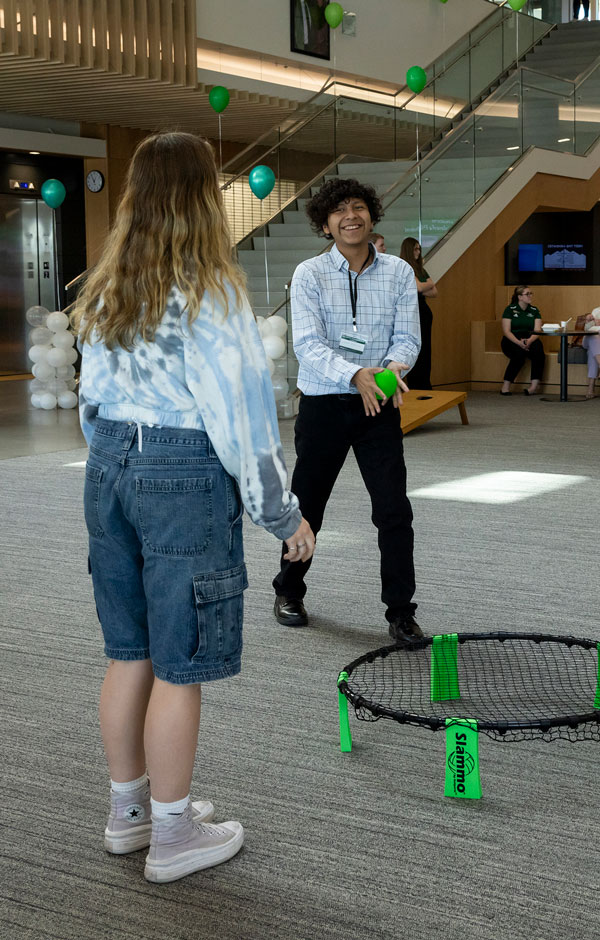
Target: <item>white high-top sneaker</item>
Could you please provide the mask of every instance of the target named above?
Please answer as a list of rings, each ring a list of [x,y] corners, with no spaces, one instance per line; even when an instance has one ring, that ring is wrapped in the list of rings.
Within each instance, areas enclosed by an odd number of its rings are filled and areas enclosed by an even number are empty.
[[[150,845],[152,826],[151,816],[150,787],[146,783],[142,788],[126,793],[117,793],[111,789],[111,809],[105,831],[105,849],[112,854],[125,854],[145,848]],[[214,805],[209,801],[196,801],[191,804],[194,820],[200,822],[209,822],[214,817]]]
[[[174,881],[194,872],[217,865],[230,859],[242,848],[244,837],[243,828],[239,822],[229,821],[216,825],[205,825],[194,820],[191,805],[180,815],[167,818],[152,817],[152,836],[144,873],[145,877],[148,881],[159,883]]]

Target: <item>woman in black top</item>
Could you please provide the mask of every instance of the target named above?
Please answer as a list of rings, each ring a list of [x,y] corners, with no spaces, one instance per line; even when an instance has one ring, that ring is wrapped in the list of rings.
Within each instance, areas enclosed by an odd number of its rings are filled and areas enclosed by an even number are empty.
[[[531,360],[531,376],[529,389],[524,389],[524,395],[534,395],[538,393],[545,360],[545,354],[541,340],[534,334],[541,332],[542,321],[539,309],[530,303],[533,293],[527,285],[519,285],[513,292],[510,304],[505,308],[502,319],[503,335],[501,346],[503,353],[510,359],[505,371],[501,394],[506,395],[512,394],[510,388],[527,359]]]
[[[431,339],[433,315],[426,298],[437,298],[437,289],[435,283],[429,276],[423,265],[421,248],[420,244],[416,239],[409,237],[404,239],[401,246],[400,257],[412,266],[415,273],[417,285],[421,336],[421,349],[416,362],[408,375],[408,383],[411,389],[431,389]]]

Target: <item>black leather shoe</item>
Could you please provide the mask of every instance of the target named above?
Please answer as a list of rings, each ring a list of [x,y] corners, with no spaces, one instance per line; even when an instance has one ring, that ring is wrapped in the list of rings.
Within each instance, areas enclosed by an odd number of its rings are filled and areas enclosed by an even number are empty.
[[[406,615],[396,619],[389,624],[389,634],[396,643],[406,643],[424,636],[423,632],[418,624],[412,615]]]
[[[292,598],[282,595],[277,595],[275,599],[274,608],[275,619],[281,624],[292,627],[300,627],[308,624],[308,617],[304,606],[301,600]]]

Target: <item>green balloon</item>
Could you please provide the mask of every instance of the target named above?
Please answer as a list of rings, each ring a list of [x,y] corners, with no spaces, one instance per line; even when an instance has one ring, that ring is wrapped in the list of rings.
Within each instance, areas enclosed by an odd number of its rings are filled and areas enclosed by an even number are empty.
[[[373,374],[375,382],[384,394],[386,398],[392,397],[397,387],[397,379],[395,373],[388,369],[385,369],[381,372]],[[376,395],[378,400],[382,400],[382,396]]]
[[[276,178],[272,169],[265,165],[258,165],[251,170],[249,176],[249,185],[254,195],[261,200],[267,197],[271,192],[275,186]]]
[[[423,90],[427,82],[427,75],[424,69],[418,66],[412,66],[407,70],[406,77],[406,84],[412,91],[418,94]]]
[[[51,208],[56,209],[62,204],[66,196],[66,190],[62,182],[56,179],[49,179],[43,183],[40,190],[43,201]]]
[[[230,99],[230,93],[224,86],[214,86],[209,93],[209,102],[211,106],[216,113],[221,113],[228,106]]]
[[[508,0],[508,3],[512,10],[516,12],[520,11],[525,4],[526,4],[527,0]]]
[[[338,2],[330,2],[325,8],[324,15],[327,22],[332,29],[336,28],[342,23],[344,12],[343,8]]]

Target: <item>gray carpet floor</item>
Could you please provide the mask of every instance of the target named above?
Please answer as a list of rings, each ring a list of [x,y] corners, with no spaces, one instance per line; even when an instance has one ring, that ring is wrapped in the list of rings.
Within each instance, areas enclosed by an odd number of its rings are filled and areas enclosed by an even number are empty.
[[[3,940],[165,940],[328,940],[339,937],[426,940],[546,940],[597,937],[600,914],[598,886],[598,745],[532,742],[502,745],[481,737],[482,801],[444,799],[444,735],[386,722],[351,722],[355,746],[349,755],[339,751],[336,681],[339,670],[360,654],[387,642],[378,578],[378,554],[368,498],[353,458],[348,459],[328,508],[307,595],[311,626],[287,631],[273,620],[270,582],[277,567],[278,545],[269,535],[246,523],[246,547],[250,584],[246,597],[245,656],[241,677],[205,686],[202,726],[194,779],[194,798],[212,798],[220,818],[241,819],[247,832],[243,851],[229,863],[166,886],[152,886],[143,879],[144,852],[113,858],[102,850],[108,782],[97,723],[97,699],[105,665],[86,564],[86,540],[81,508],[83,470],[63,466],[86,456],[81,449],[0,461],[0,599],[2,804],[0,858],[0,935]],[[466,403],[471,424],[464,428],[450,411],[406,438],[409,490],[484,473],[515,470],[586,477],[581,483],[504,505],[414,497],[419,620],[426,632],[508,630],[568,633],[600,640],[598,613],[598,487],[600,472],[600,400],[563,405],[475,392]],[[282,423],[282,435],[291,467],[293,423]]]

